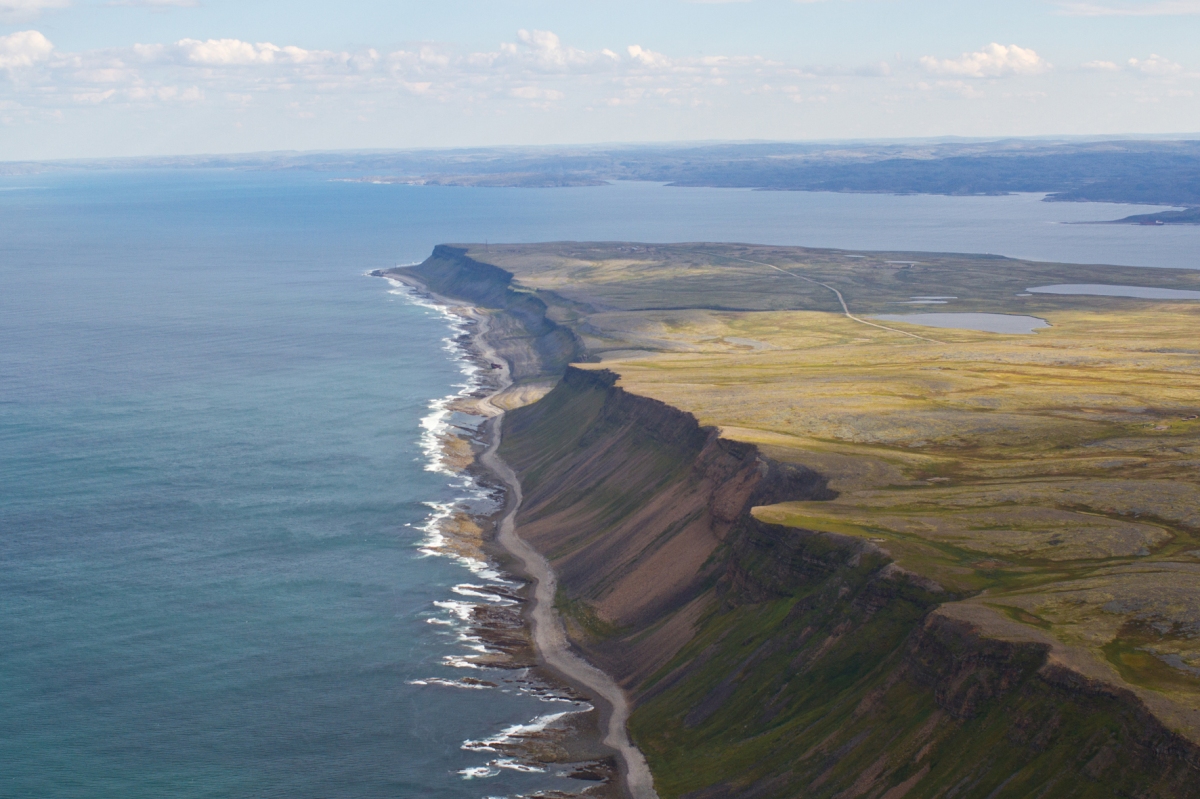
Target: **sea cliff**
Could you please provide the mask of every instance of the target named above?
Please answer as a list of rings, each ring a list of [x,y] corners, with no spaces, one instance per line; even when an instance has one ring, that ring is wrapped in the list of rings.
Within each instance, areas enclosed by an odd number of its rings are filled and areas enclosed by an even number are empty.
[[[925,577],[897,566],[886,549],[864,539],[765,523],[750,512],[759,505],[836,497],[825,476],[809,468],[773,461],[751,444],[728,440],[675,407],[625,391],[612,371],[566,364],[587,357],[579,338],[565,325],[551,320],[545,300],[514,287],[512,273],[441,246],[425,264],[403,270],[433,290],[495,311],[497,351],[526,379],[562,376],[546,397],[506,414],[500,455],[518,473],[524,492],[517,532],[549,560],[560,579],[557,605],[576,647],[621,683],[634,705],[629,729],[653,770],[657,790],[662,797],[1110,797],[1200,797],[1200,748],[1150,707],[1142,695],[1081,669],[1055,641]]]
[[[439,244],[427,260],[416,266],[388,270],[389,275],[416,281],[436,294],[500,312],[493,315],[489,338],[497,354],[509,362],[512,379],[517,382],[561,373],[567,364],[582,356],[583,350],[572,330],[549,319],[547,304],[531,292],[514,289],[512,273],[469,257],[464,249]]]

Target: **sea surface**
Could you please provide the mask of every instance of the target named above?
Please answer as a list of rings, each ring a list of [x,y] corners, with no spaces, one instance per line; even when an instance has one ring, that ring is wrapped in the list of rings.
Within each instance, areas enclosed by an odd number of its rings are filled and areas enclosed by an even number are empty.
[[[480,189],[339,183],[313,173],[116,171],[0,178],[0,796],[17,798],[262,797],[499,797],[564,786],[562,777],[505,767],[483,741],[573,707],[512,687],[475,690],[453,687],[473,646],[460,621],[477,582],[498,579],[481,565],[438,555],[429,520],[463,497],[487,502],[476,487],[435,467],[429,445],[447,398],[471,386],[471,368],[451,344],[452,320],[367,271],[420,260],[439,242],[580,239],[743,241],[837,247],[985,251],[1033,258],[1196,268],[1200,228],[1064,225],[1060,222],[1114,219],[1146,208],[1042,203],[1037,197],[943,198],[679,189],[644,183],[573,189]]]

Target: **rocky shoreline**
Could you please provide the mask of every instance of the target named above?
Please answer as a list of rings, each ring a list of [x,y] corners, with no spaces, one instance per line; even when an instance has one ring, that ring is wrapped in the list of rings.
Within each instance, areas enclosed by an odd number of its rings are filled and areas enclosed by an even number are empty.
[[[486,328],[477,309],[436,294],[414,280],[376,270],[372,275],[402,282],[420,298],[462,318],[471,331],[453,337],[454,344],[477,366],[479,387],[449,403],[449,410],[482,420],[476,427],[454,426],[438,438],[444,465],[468,476],[492,495],[496,510],[483,515],[459,507],[439,522],[447,554],[486,560],[496,566],[515,587],[476,584],[471,590],[494,597],[495,601],[475,604],[470,613],[468,635],[479,643],[483,651],[463,657],[463,661],[489,674],[484,678],[468,677],[453,681],[457,688],[497,689],[507,684],[548,701],[570,702],[588,709],[565,711],[542,727],[512,730],[485,741],[464,743],[467,751],[487,751],[514,763],[514,767],[544,770],[565,777],[576,784],[561,790],[533,793],[529,799],[566,799],[573,797],[612,799],[628,796],[616,754],[603,741],[603,729],[611,712],[608,704],[547,666],[535,647],[532,632],[532,595],[535,585],[511,553],[497,541],[497,527],[509,503],[509,490],[494,471],[480,463],[479,456],[487,449],[491,426],[498,418],[488,400],[506,389],[485,342]]]

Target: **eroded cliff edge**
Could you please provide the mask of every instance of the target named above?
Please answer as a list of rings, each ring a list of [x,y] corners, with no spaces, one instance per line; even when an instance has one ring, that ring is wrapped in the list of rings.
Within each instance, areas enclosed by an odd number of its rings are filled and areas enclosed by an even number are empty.
[[[469,258],[465,249],[439,244],[427,260],[418,265],[387,270],[386,275],[418,283],[436,294],[466,302],[479,307],[501,311],[492,317],[492,328],[489,338],[499,355],[509,361],[512,379],[517,383],[560,374],[567,364],[581,357],[584,351],[577,338],[570,329],[549,319],[547,304],[533,293],[514,289],[512,274],[498,267]]]
[[[986,606],[961,604],[935,584],[896,568],[884,550],[864,540],[766,524],[749,515],[754,505],[831,496],[820,474],[771,462],[750,445],[724,440],[680,410],[621,390],[611,372],[568,368],[558,386],[538,403],[510,412],[501,453],[521,477],[527,497],[519,519],[522,534],[552,561],[560,577],[559,606],[580,649],[621,681],[637,705],[630,728],[651,763],[661,795],[703,797],[845,796],[849,797],[1200,796],[1200,751],[1187,737],[1169,729],[1136,693],[1085,674],[1022,624],[1006,631]],[[545,373],[564,369],[559,343],[570,334],[511,287],[511,274],[443,252],[440,264],[422,264],[432,289],[508,313],[509,304],[519,305],[505,340]]]
[[[549,557],[560,575],[560,607],[580,648],[621,681],[636,702],[630,728],[652,765],[662,796],[720,797],[853,796],[1154,796],[1197,796],[1198,749],[1155,719],[1133,694],[1087,677],[1050,657],[1053,645],[1018,633],[1009,640],[980,635],[980,625],[937,585],[896,568],[884,551],[864,540],[760,523],[749,508],[778,501],[831,497],[820,474],[771,462],[749,445],[724,440],[680,410],[623,391],[609,372],[569,368],[557,388],[538,403],[510,412],[502,454],[523,478],[527,499],[519,519],[523,536]]]

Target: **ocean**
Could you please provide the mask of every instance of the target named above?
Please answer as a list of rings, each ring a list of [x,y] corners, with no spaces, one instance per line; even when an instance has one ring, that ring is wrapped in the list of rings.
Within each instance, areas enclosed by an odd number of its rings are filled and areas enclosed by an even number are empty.
[[[464,688],[464,656],[478,650],[463,621],[472,602],[489,601],[471,586],[504,578],[439,548],[429,521],[460,500],[489,503],[482,489],[438,467],[431,439],[447,421],[446,400],[473,385],[472,368],[453,344],[454,319],[368,271],[421,260],[441,242],[585,239],[746,241],[821,246],[990,252],[1049,260],[1196,267],[1200,229],[1059,224],[1120,217],[1145,208],[1043,203],[1029,195],[991,198],[901,197],[668,188],[648,183],[554,190],[384,186],[330,181],[331,174],[212,171],[57,172],[0,179],[0,797],[500,797],[569,786],[561,776],[504,762],[486,741],[580,706],[509,681]]]

